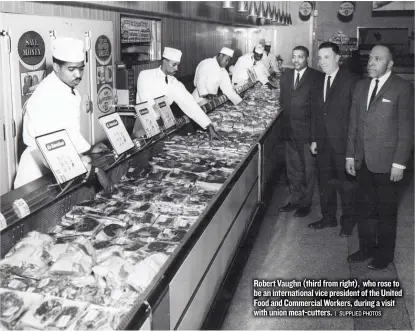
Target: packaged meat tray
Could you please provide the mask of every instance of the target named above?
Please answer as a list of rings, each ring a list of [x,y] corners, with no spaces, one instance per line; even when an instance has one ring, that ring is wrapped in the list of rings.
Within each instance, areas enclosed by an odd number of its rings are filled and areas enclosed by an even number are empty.
[[[133,226],[141,225],[148,226],[152,225],[156,220],[158,216],[158,214],[157,213],[147,212],[134,212],[129,215],[129,219],[128,222]]]
[[[35,305],[43,300],[43,295],[32,293],[28,293],[16,291],[1,289],[0,287],[0,320],[4,326],[8,329],[13,329],[18,322],[21,315],[25,313],[32,305]]]
[[[170,242],[157,241],[150,243],[143,249],[150,254],[161,253],[168,255],[172,254],[178,246],[178,243]]]
[[[158,253],[151,255],[146,258],[135,265],[133,269],[127,278],[127,283],[131,286],[138,292],[143,292],[148,286],[154,278],[164,264],[168,260],[168,255],[161,253]]]
[[[49,329],[62,330],[69,329],[74,322],[88,306],[88,304],[54,297],[47,297],[41,302],[36,304],[32,304],[27,312],[21,317],[19,325],[24,328],[26,327],[38,329]]]
[[[174,222],[176,218],[176,216],[175,215],[171,215],[161,214],[163,215],[159,215],[159,216],[155,222],[154,225],[161,228],[174,226]]]
[[[114,330],[117,328],[121,321],[122,316],[126,313],[126,309],[107,308],[96,305],[91,304],[77,319],[72,326],[74,330]]]
[[[159,241],[173,242],[180,243],[188,231],[181,229],[165,228],[158,236],[156,240]]]
[[[174,222],[174,227],[180,229],[190,229],[193,224],[197,222],[198,217],[192,216],[183,216],[181,215],[177,217]]]
[[[154,241],[161,231],[161,229],[153,226],[150,226],[146,227],[141,227],[137,229],[134,227],[129,230],[127,234],[127,237],[131,240],[138,239],[142,241],[149,242],[150,242]]]
[[[114,223],[113,223],[106,225],[99,231],[95,237],[95,240],[102,241],[107,241],[112,239],[118,236],[120,236],[124,234],[126,230],[126,227],[122,225]]]
[[[0,288],[3,288],[17,291],[28,292],[33,292],[37,285],[39,280],[34,279],[20,276],[15,274],[15,267],[7,266],[1,267],[0,274]]]

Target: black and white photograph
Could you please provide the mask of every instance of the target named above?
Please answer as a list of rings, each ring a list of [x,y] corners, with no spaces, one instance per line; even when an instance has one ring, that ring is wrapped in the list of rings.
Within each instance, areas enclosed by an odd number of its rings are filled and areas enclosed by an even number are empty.
[[[415,330],[414,309],[415,248],[414,211],[414,155],[415,7],[413,1],[0,1],[0,243],[0,330]],[[119,148],[119,142],[128,142],[128,148]]]

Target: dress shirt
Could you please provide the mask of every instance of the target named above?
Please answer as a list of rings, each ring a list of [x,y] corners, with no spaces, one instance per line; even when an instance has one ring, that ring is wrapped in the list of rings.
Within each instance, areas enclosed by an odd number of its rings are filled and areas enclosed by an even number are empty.
[[[231,83],[229,75],[226,69],[220,67],[215,56],[204,60],[200,62],[196,69],[194,80],[195,89],[193,92],[193,96],[198,103],[203,100],[202,96],[204,95],[211,94],[216,95],[218,92],[218,88],[220,87],[223,93],[235,104],[239,104],[242,100],[238,94],[234,90]]]
[[[371,95],[375,87],[376,83],[376,79],[378,79],[379,80],[376,95],[377,95],[382,87],[390,76],[392,72],[390,71],[388,72],[379,78],[373,78],[371,81],[368,92],[367,105],[367,109],[369,108],[369,104]],[[399,164],[393,163],[392,166],[399,169],[406,169],[406,166],[401,165]],[[348,159],[354,159],[352,158],[345,158]]]
[[[369,108],[369,104],[371,95],[375,87],[376,83],[376,79],[378,79],[379,80],[377,89],[376,94],[377,95],[382,87],[386,81],[390,76],[391,75],[391,71],[388,72],[379,78],[374,78],[372,79],[369,87],[367,105],[367,109]]]
[[[248,69],[254,69],[258,79],[262,84],[266,84],[268,82],[268,78],[269,74],[267,69],[264,64],[260,61],[255,61],[252,53],[247,53],[247,54],[240,56],[233,69],[232,83],[235,85],[240,86],[246,83],[249,79]]]
[[[308,67],[306,67],[301,70],[300,71],[294,70],[294,83],[293,88],[295,85],[295,83],[297,78],[298,72],[300,75],[299,80],[300,82],[303,75]]]
[[[136,102],[138,103],[148,101],[151,110],[157,119],[161,116],[154,111],[153,106],[155,104],[154,99],[161,96],[165,95],[169,106],[175,101],[183,112],[189,117],[197,123],[204,129],[211,124],[211,120],[209,118],[196,102],[190,93],[186,89],[182,83],[172,76],[168,76],[168,83],[166,83],[165,78],[166,76],[159,66],[158,68],[141,71],[138,77],[137,84],[137,91]]]
[[[326,100],[326,91],[328,76],[330,76],[330,87],[331,87],[337,74],[339,70],[339,66],[333,73],[329,75],[327,74],[325,75],[323,96],[324,100],[325,102]]]

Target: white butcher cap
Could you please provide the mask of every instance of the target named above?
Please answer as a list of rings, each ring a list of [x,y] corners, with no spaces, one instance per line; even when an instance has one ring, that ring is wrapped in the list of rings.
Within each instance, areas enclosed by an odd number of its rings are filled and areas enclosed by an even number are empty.
[[[271,46],[271,42],[270,41],[266,41],[268,42],[265,42],[265,46]]]
[[[220,52],[222,54],[230,56],[228,57],[233,57],[234,51],[232,49],[225,47],[223,47]]]
[[[263,54],[264,50],[263,46],[259,44],[260,45],[256,45],[254,49],[254,51],[258,54]]]
[[[53,41],[52,52],[52,56],[57,59],[65,62],[69,62],[73,63],[85,61],[85,57],[84,42],[78,39],[67,37],[58,37]]]
[[[162,56],[167,59],[177,62],[180,62],[181,60],[182,53],[180,50],[173,48],[169,47],[165,47],[164,50],[163,54]]]

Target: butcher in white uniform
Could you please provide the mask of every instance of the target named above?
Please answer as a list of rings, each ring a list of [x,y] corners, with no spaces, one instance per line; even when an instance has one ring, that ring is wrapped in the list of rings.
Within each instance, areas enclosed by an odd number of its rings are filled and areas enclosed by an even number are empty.
[[[193,92],[193,96],[197,103],[209,99],[217,95],[219,87],[228,98],[235,105],[242,103],[242,99],[234,90],[228,73],[225,68],[233,56],[234,51],[226,47],[223,47],[218,55],[212,58],[206,59],[200,62],[196,69],[194,80],[195,89]]]
[[[236,63],[233,69],[232,83],[236,86],[240,86],[245,84],[249,79],[248,70],[254,70],[257,76],[257,80],[261,82],[264,85],[268,83],[269,72],[265,66],[261,61],[264,51],[263,45],[258,44],[254,49],[252,53],[248,53],[240,57]]]
[[[175,102],[185,114],[203,128],[209,132],[210,138],[222,139],[214,129],[211,121],[209,118],[196,102],[193,97],[186,89],[183,84],[174,77],[178,70],[182,55],[182,51],[165,46],[162,58],[162,63],[160,67],[154,69],[144,70],[140,72],[137,82],[137,91],[136,102],[138,103],[147,101],[151,107],[156,118],[159,119],[160,115],[154,100],[158,97],[165,95],[169,105]]]
[[[271,43],[272,42],[268,41],[266,42],[265,43],[263,57],[262,56],[261,62],[265,65],[269,72],[275,72],[277,67],[276,59],[276,55],[273,53],[271,53]]]
[[[91,147],[81,134],[80,129],[80,112],[81,96],[75,88],[81,81],[85,65],[84,41],[66,37],[58,37],[53,42],[52,54],[53,58],[53,71],[41,82],[32,95],[25,106],[23,120],[23,141],[27,147],[22,154],[14,184],[14,189],[19,187],[35,180],[50,172],[43,157],[36,144],[35,137],[65,129],[79,154],[87,152]],[[85,166],[90,170],[90,163],[91,159],[87,156],[81,156]]]

